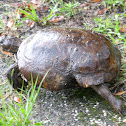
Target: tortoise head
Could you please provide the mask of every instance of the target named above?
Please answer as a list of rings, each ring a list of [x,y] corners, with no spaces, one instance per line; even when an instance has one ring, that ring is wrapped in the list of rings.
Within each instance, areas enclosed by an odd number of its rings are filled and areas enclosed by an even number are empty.
[[[22,42],[19,38],[5,35],[4,35],[0,37],[0,45],[3,49],[3,51],[14,53],[17,53],[17,51],[21,43]]]

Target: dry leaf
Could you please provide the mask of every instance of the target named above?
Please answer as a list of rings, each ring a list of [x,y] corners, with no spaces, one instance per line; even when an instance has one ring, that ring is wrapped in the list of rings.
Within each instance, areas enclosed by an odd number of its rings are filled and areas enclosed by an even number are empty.
[[[40,5],[39,6],[39,1],[37,0],[33,0],[29,3],[34,7],[32,8],[37,9]]]
[[[126,93],[126,91],[121,91],[119,92],[118,92],[115,94],[114,95],[118,96]]]
[[[36,10],[39,6],[35,4],[32,4],[33,8]]]
[[[18,19],[20,19],[21,14],[20,13],[16,13],[17,20]]]
[[[31,3],[34,4],[38,5],[39,3],[39,1],[37,0],[32,0]]]
[[[32,21],[29,23],[29,27],[33,28],[32,27],[36,24],[34,23],[36,22]]]
[[[10,5],[14,7],[17,8],[22,7],[22,3],[14,3]]]
[[[102,0],[93,0],[88,2],[93,2],[91,3],[96,2],[102,2]]]
[[[85,7],[91,4],[92,3],[82,3],[84,4],[80,4],[79,7]]]
[[[101,15],[107,12],[110,8],[110,7],[106,8],[105,8],[99,11],[98,11],[97,15]]]
[[[24,2],[21,3],[25,6],[26,6],[28,5]]]
[[[21,99],[15,96],[13,99],[15,102],[20,103],[21,103]]]
[[[15,11],[17,19],[20,19],[22,13],[20,13],[20,11],[18,9]]]
[[[27,20],[24,21],[27,25],[29,22],[28,18]]]
[[[119,44],[119,42],[117,41],[115,41],[115,44]]]
[[[43,6],[43,11],[45,11],[51,8],[48,6]]]
[[[122,32],[126,32],[126,26],[124,25],[122,25],[120,31]]]
[[[59,22],[63,20],[64,18],[64,16],[60,16],[60,17],[53,20],[53,22]]]
[[[1,50],[2,53],[9,56],[10,55],[14,55],[12,53]]]
[[[10,22],[9,20],[6,26],[9,28],[12,28],[14,24],[14,21],[12,19]]]

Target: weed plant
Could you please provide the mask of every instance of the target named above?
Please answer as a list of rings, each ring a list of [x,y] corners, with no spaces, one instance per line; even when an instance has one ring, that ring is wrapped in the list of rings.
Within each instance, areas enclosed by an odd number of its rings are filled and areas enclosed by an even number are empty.
[[[66,17],[70,17],[73,16],[79,12],[79,9],[77,8],[79,4],[78,2],[74,1],[75,2],[64,3],[63,0],[55,1],[57,0],[51,0],[52,4],[51,6],[50,4],[49,14],[47,16],[43,16],[43,18],[38,18],[38,17],[35,10],[31,4],[31,10],[30,10],[26,8],[23,10],[24,9],[19,9],[20,12],[26,15],[27,16],[23,18],[22,21],[19,22],[17,26],[17,27],[22,24],[25,20],[30,19],[38,24],[38,25],[43,26],[48,24],[50,19],[51,19],[56,16],[63,15],[68,16]]]
[[[74,2],[76,3],[71,2],[63,4],[63,1],[60,8],[60,12],[66,15],[68,16],[66,17],[70,17],[73,16],[79,12],[79,9],[76,8],[80,5],[79,4],[78,2]]]
[[[38,125],[44,125],[45,123],[45,121],[37,122],[34,120],[30,120],[30,118],[34,112],[35,109],[33,110],[34,105],[40,90],[42,83],[43,82],[45,78],[48,73],[48,70],[47,72],[43,78],[37,90],[38,91],[35,91],[38,79],[38,78],[37,76],[36,81],[34,84],[33,81],[32,75],[31,78],[32,78],[31,81],[32,85],[30,89],[31,90],[26,90],[26,102],[24,103],[22,99],[23,99],[23,92],[22,88],[23,89],[22,87],[21,92],[22,93],[19,93],[17,92],[20,97],[21,101],[22,102],[18,103],[14,102],[14,105],[13,105],[9,103],[5,102],[5,100],[2,94],[2,92],[0,89],[0,95],[2,103],[2,107],[4,111],[3,113],[1,110],[0,115],[0,126],[28,126],[33,125],[31,126]]]
[[[106,18],[105,21],[102,17],[100,18],[98,17],[94,18],[94,20],[97,25],[98,26],[93,29],[93,30],[101,33],[107,35],[105,36],[109,36],[113,43],[116,44],[123,44],[125,45],[120,48],[125,52],[126,44],[126,33],[122,34],[120,31],[121,28],[120,23],[120,18],[121,16],[117,14],[116,14],[113,20],[109,18]]]
[[[30,19],[35,22],[38,22],[39,20],[39,19],[33,6],[32,5],[30,6],[31,10],[27,8],[24,9],[26,10],[24,10],[20,8],[19,7],[19,12],[25,14],[26,16],[22,18],[22,19],[19,23],[19,20],[17,26],[16,24],[17,27],[21,25],[25,20]]]
[[[124,11],[126,8],[126,1],[124,0],[104,0],[102,3],[106,5],[107,7],[110,6],[112,8],[110,9],[115,9],[116,7],[120,8]]]

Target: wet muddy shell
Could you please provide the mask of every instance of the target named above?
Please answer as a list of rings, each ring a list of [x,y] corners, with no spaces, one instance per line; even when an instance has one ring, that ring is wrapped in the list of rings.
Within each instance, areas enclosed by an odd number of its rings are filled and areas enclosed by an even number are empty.
[[[20,71],[25,78],[29,81],[31,80],[31,72],[35,82],[35,79],[39,73],[38,85],[39,84],[46,72],[49,70],[49,72],[45,79],[43,83],[43,87],[52,90],[60,90],[65,88],[72,87],[78,84],[82,87],[88,87],[94,85],[103,84],[101,83],[109,82],[116,78],[120,69],[120,60],[121,58],[120,53],[117,48],[116,48],[102,35],[81,29],[65,28],[55,28],[51,29],[47,29],[38,31],[37,33],[32,35],[22,42],[17,53],[18,66]]]

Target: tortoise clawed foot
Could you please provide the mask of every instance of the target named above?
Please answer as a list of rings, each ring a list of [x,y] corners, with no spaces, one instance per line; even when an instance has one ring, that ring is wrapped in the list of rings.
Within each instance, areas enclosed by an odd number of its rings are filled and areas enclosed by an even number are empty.
[[[99,85],[93,86],[91,87],[100,95],[105,99],[107,100],[105,101],[108,101],[115,110],[116,110],[121,116],[123,112],[122,113],[123,105],[124,105],[123,101],[117,98],[112,94],[107,86],[103,84]]]
[[[18,90],[19,92],[22,87],[23,85],[23,89],[27,86],[27,82],[24,81],[21,77],[20,71],[19,71],[17,63],[16,63],[11,66],[9,68],[7,72],[7,77],[10,83],[13,87],[13,88]]]

